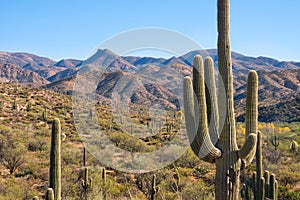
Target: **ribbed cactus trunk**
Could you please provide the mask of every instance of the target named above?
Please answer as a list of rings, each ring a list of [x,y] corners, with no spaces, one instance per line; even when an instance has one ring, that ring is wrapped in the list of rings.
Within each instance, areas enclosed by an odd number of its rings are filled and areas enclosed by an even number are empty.
[[[61,127],[59,119],[55,118],[52,123],[51,145],[50,156],[50,181],[49,179],[50,184],[50,188],[52,188],[54,192],[54,196],[55,196],[54,200],[61,200]]]
[[[151,186],[150,195],[150,200],[155,200],[155,196],[157,191],[156,184],[156,175],[154,174],[152,178]]]
[[[217,173],[216,174],[216,199],[238,199],[239,189],[239,179],[241,162],[236,153],[238,149],[236,141],[236,134],[234,112],[233,90],[233,86],[232,65],[230,48],[229,29],[229,11],[230,5],[229,0],[218,0],[218,59],[219,77],[223,82],[224,86],[220,80],[219,83],[219,96],[218,94],[220,116],[225,118],[224,125],[221,131],[218,147],[221,149],[223,154],[221,158],[216,160]],[[226,95],[226,99],[221,99]]]

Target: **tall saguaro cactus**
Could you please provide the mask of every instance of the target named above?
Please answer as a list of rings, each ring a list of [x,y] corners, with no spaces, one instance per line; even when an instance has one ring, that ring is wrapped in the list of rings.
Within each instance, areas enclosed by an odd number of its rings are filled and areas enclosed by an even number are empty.
[[[218,104],[217,101],[215,91],[213,69],[213,63],[211,58],[207,58],[204,63],[201,56],[195,56],[193,64],[193,82],[189,77],[185,77],[184,82],[184,101],[186,125],[190,140],[192,149],[196,155],[205,161],[216,164],[216,171],[215,196],[217,200],[234,200],[239,199],[239,183],[240,169],[243,163],[243,168],[252,161],[255,151],[257,136],[257,95],[258,80],[256,71],[251,71],[248,78],[247,93],[246,123],[247,131],[245,145],[240,149],[238,149],[236,138],[236,131],[234,114],[233,95],[233,85],[232,66],[230,50],[229,33],[229,0],[218,0],[218,61],[219,69]],[[194,101],[194,92],[197,99],[197,105]],[[208,90],[205,93],[205,82]]]
[[[61,200],[61,126],[60,122],[58,118],[55,118],[52,123],[51,145],[50,156],[50,178],[49,180],[50,184],[50,188],[52,188],[54,192],[54,196],[55,196],[54,200]]]

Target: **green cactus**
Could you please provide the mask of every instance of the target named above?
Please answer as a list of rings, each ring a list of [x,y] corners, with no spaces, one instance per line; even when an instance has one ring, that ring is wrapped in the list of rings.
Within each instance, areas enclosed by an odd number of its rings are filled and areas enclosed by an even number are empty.
[[[205,79],[214,83],[213,62],[211,58],[206,59],[203,67],[202,57],[198,55],[195,57],[193,65],[193,89],[191,80],[189,77],[185,77],[184,82],[184,99],[185,113],[187,128],[191,141],[191,147],[195,154],[205,161],[212,163],[216,163],[217,167],[216,182],[216,199],[233,199],[238,199],[239,189],[239,175],[241,164],[241,159],[247,159],[247,162],[244,162],[244,168],[248,162],[249,164],[253,157],[252,155],[256,145],[256,134],[250,132],[246,137],[246,141],[244,145],[241,149],[237,149],[233,110],[233,106],[231,112],[229,112],[225,115],[233,115],[231,116],[227,116],[226,122],[228,119],[232,124],[230,129],[230,124],[225,124],[219,139],[218,128],[218,111],[215,94],[210,95],[210,102],[206,103],[207,101],[205,93],[204,79],[204,69],[211,71],[205,74],[206,75]],[[248,95],[251,98],[246,100],[252,102],[252,105],[256,105],[256,108],[248,109],[245,112],[253,112],[257,113],[257,89],[252,88],[257,86],[257,72],[251,71],[248,78],[252,84],[248,85],[247,94],[249,89],[253,93]],[[252,121],[257,120],[257,114],[248,114],[245,121]],[[199,106],[194,104],[193,90],[195,91]],[[208,130],[208,118],[209,114],[206,114],[209,106],[210,108],[210,127]],[[195,110],[199,112],[199,123],[195,124],[196,114]],[[215,91],[215,88],[211,89],[209,88],[214,87],[213,84],[207,84],[208,91]],[[232,88],[227,85],[227,89]],[[255,131],[255,127],[250,129]],[[197,124],[198,126],[197,132],[196,130]],[[253,122],[252,122],[252,124],[258,124]]]
[[[246,197],[246,184],[243,184],[241,188],[241,198],[244,200],[248,200]]]
[[[0,111],[2,111],[4,107],[4,102],[2,101],[0,101]]]
[[[102,182],[105,186],[106,182],[106,171],[104,167],[102,169]]]
[[[47,110],[46,107],[42,113],[42,120],[46,122],[47,120]]]
[[[265,193],[268,197],[270,193],[270,176],[269,171],[266,170],[264,173],[265,185]]]
[[[294,153],[298,151],[298,145],[296,141],[295,140],[291,140],[290,151]]]
[[[88,173],[88,169],[86,166],[84,169],[84,178],[82,179],[82,183],[81,185],[84,191],[85,197],[86,200],[88,199],[88,189],[89,191],[92,187],[92,178],[89,178]]]
[[[12,108],[12,110],[18,110],[18,105],[16,99],[13,103]]]
[[[84,146],[83,151],[83,165],[85,168],[86,164],[86,148]]]
[[[30,112],[30,111],[32,107],[32,103],[33,102],[29,101],[26,106],[26,111],[29,112]]]
[[[102,178],[102,196],[103,200],[106,200],[107,196],[106,189],[106,171],[104,167],[102,169],[102,174],[101,172]]]
[[[249,191],[249,185],[246,183],[242,185],[241,192],[241,198],[244,200],[250,200],[251,199]]]
[[[150,194],[150,198],[151,200],[155,200],[155,196],[158,191],[158,187],[156,185],[156,175],[155,174],[152,176],[152,180]]]
[[[280,141],[279,143],[280,138],[276,135],[274,134],[271,139],[271,143],[275,148],[276,151],[277,149],[278,145],[279,147]]]
[[[262,157],[262,147],[261,134],[262,133],[258,132],[257,137],[256,154],[256,188],[257,186],[256,192],[257,192],[255,196],[256,196],[258,200],[261,199],[263,199],[261,195],[263,186],[259,185],[261,184],[261,178],[263,178],[263,174]]]
[[[273,200],[277,200],[278,198],[278,182],[277,182],[275,174],[271,174],[270,177],[270,185],[268,197]]]
[[[54,200],[54,192],[52,188],[48,188],[46,193],[45,198],[47,200]]]
[[[60,200],[61,198],[61,126],[60,122],[58,118],[55,118],[52,123],[51,145],[50,156],[50,180],[49,178],[50,184],[50,188],[52,188],[54,192],[55,196],[55,200]]]
[[[253,173],[252,180],[252,187],[254,195],[254,199],[257,200],[263,200],[266,198],[272,199],[273,200],[277,200],[278,184],[275,178],[275,176],[273,173],[270,177],[269,171],[264,171],[264,175],[263,173],[262,158],[262,137],[260,132],[258,132],[257,136],[256,157],[256,172]]]
[[[239,180],[241,166],[246,167],[252,160],[254,153],[256,144],[257,122],[257,94],[258,80],[256,71],[251,71],[248,78],[247,95],[246,124],[248,124],[248,131],[244,146],[238,150],[236,139],[236,131],[234,114],[233,95],[233,84],[232,65],[230,49],[229,32],[229,0],[218,0],[218,60],[219,70],[218,103],[217,103],[214,85],[214,72],[213,63],[211,58],[206,58],[204,68],[202,59],[199,55],[194,58],[193,69],[193,85],[190,77],[185,77],[184,82],[184,102],[186,126],[190,140],[192,149],[196,155],[205,161],[216,164],[215,196],[216,200],[239,199]],[[210,93],[205,95],[205,81],[207,84],[207,89]],[[196,105],[194,102],[194,93],[198,101]],[[224,125],[219,123],[224,119]]]

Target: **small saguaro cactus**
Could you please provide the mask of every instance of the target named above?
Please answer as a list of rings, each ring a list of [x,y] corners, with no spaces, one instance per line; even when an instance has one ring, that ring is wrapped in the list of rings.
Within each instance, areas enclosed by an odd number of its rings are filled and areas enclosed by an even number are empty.
[[[82,179],[82,183],[81,185],[84,191],[85,197],[86,200],[88,199],[88,190],[92,188],[92,178],[89,178],[88,173],[88,169],[86,166],[84,169],[84,178]]]
[[[156,185],[156,177],[155,173],[152,177],[151,187],[150,194],[150,198],[151,200],[155,200],[155,196],[158,191],[158,187]]]
[[[46,107],[42,113],[42,120],[46,122],[47,120],[47,110]]]
[[[106,189],[106,171],[104,167],[102,169],[102,174],[101,172],[102,178],[101,176],[102,180],[102,196],[103,200],[106,200],[107,196]]]
[[[50,181],[50,188],[52,188],[54,192],[55,196],[54,200],[61,200],[61,126],[60,122],[58,118],[55,118],[52,123],[51,143],[50,156],[50,168],[49,172],[50,176],[49,183]]]
[[[291,140],[290,151],[294,153],[298,151],[298,145],[296,141],[295,140]]]
[[[46,193],[45,198],[47,200],[54,200],[54,192],[52,188],[48,188]]]
[[[241,192],[241,198],[244,200],[251,200],[251,196],[250,192],[251,186],[249,180],[247,180],[245,184],[242,185]]]
[[[26,111],[29,112],[30,112],[30,111],[32,107],[32,103],[33,102],[29,101],[26,106]]]
[[[270,177],[269,171],[265,171],[263,175],[262,156],[262,143],[261,134],[262,133],[258,132],[257,137],[256,159],[256,172],[253,173],[252,180],[252,186],[254,197],[255,200],[263,200],[266,198],[272,199],[273,200],[277,200],[278,184],[275,178],[275,174],[271,174],[271,176]]]
[[[14,110],[18,110],[18,104],[16,100],[13,102],[12,109]]]
[[[280,141],[279,142],[280,138],[276,135],[274,134],[271,139],[271,143],[275,148],[276,151],[277,149],[278,145],[279,147]]]
[[[84,146],[83,151],[83,165],[85,168],[86,164],[86,148]]]
[[[0,111],[2,111],[4,106],[4,102],[2,101],[0,101]]]

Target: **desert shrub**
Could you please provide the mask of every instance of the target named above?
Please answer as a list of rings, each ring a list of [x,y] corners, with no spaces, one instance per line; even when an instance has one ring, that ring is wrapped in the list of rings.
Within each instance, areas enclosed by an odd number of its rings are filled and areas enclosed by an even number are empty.
[[[214,185],[208,185],[201,179],[199,179],[195,181],[188,180],[184,182],[186,182],[185,188],[184,186],[182,193],[182,198],[187,200],[191,200],[206,199],[204,200],[214,199]]]
[[[12,138],[4,140],[3,139],[0,151],[0,161],[4,167],[5,166],[9,171],[11,175],[12,174],[25,162],[25,156],[26,150],[24,147],[22,143],[19,143]]]
[[[27,149],[30,151],[35,151],[33,152],[40,151],[40,152],[47,149],[47,142],[44,140],[33,140],[35,141],[30,141],[27,146]]]
[[[196,155],[192,152],[191,148],[188,148],[179,159],[175,161],[176,166],[186,168],[193,168],[198,165],[199,165],[200,161],[201,162],[199,158],[195,156]]]

